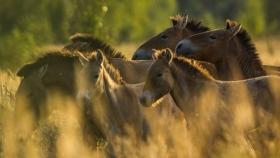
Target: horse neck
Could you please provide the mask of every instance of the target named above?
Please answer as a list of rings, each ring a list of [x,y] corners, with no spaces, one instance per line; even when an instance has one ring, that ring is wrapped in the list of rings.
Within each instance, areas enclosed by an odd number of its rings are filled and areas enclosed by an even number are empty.
[[[114,67],[118,69],[121,75],[126,82],[129,83],[133,84],[143,82],[145,81],[150,65],[155,61],[151,60],[136,61],[112,58],[110,58],[109,61]],[[139,75],[140,74],[142,75]]]
[[[226,51],[227,56],[225,57],[227,62],[225,63],[220,63],[225,65],[221,66],[226,68],[228,69],[223,71],[223,72],[228,74],[225,78],[221,78],[226,80],[239,79],[243,79],[257,77],[265,75],[265,73],[262,67],[262,65],[256,54],[253,53],[255,52],[249,52],[250,50],[241,44],[238,39],[234,38],[233,38],[229,44],[226,49],[227,53]],[[238,75],[234,74],[239,74],[239,77]]]
[[[174,100],[177,106],[183,111],[185,115],[187,115],[194,110],[195,105],[199,102],[201,95],[205,89],[206,87],[215,90],[217,89],[217,86],[216,81],[212,80],[203,79],[199,79],[192,77],[181,69],[177,65],[173,63],[171,66],[171,70],[174,81],[174,83],[170,93]]]
[[[118,113],[118,108],[116,105],[116,97],[114,93],[114,90],[119,88],[120,85],[111,78],[109,73],[105,70],[107,69],[102,68],[100,74],[100,78],[98,82],[99,82],[97,86],[99,86],[97,90],[97,94],[94,95],[100,100],[103,107],[106,111],[108,113],[107,116],[114,117],[116,120],[114,113]],[[112,121],[112,119],[108,117],[108,119],[106,116],[106,120],[107,118],[110,123],[114,122],[114,118]],[[118,114],[117,116],[119,116]],[[112,126],[111,124],[110,126]]]

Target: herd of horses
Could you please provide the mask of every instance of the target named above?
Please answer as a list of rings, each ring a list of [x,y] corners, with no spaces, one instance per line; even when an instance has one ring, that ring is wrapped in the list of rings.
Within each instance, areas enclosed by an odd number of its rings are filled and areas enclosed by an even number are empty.
[[[18,77],[23,77],[16,93],[16,106],[15,110],[16,116],[24,108],[30,110],[33,118],[38,121],[33,124],[34,130],[39,126],[39,120],[47,116],[48,106],[48,101],[52,99],[54,93],[64,96],[78,104],[83,116],[81,123],[86,142],[95,148],[100,140],[107,140],[108,155],[114,157],[114,152],[115,145],[113,140],[116,136],[124,139],[132,136],[136,143],[149,141],[150,132],[149,121],[145,116],[143,107],[149,107],[156,104],[163,104],[164,108],[158,111],[167,110],[178,119],[183,116],[187,123],[187,128],[192,128],[194,116],[199,108],[208,108],[215,104],[215,109],[208,112],[214,114],[210,120],[222,120],[227,124],[232,123],[230,110],[232,106],[242,104],[244,95],[241,90],[246,92],[246,101],[250,100],[255,112],[255,125],[250,129],[257,129],[262,126],[263,113],[270,114],[274,118],[279,119],[277,115],[280,109],[280,98],[278,94],[280,89],[280,68],[276,66],[263,65],[258,55],[254,44],[248,33],[241,25],[234,21],[227,20],[225,28],[213,30],[194,20],[188,20],[188,15],[178,15],[171,18],[172,26],[144,43],[134,53],[131,60],[127,59],[122,53],[117,51],[108,44],[88,34],[76,34],[70,38],[70,43],[59,49],[48,52],[33,62],[25,65],[17,72]],[[260,139],[254,150],[262,149],[262,153],[258,153],[262,158],[265,146]],[[213,123],[213,130],[222,133],[223,127]],[[222,134],[208,138],[212,140],[220,138]],[[208,152],[211,145],[205,144]],[[207,102],[200,100],[208,96]]]

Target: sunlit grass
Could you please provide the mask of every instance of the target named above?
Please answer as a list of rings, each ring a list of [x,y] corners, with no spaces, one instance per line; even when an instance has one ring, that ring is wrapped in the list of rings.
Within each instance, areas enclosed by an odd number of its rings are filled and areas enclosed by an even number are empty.
[[[115,149],[116,156],[123,155],[124,157],[171,158],[203,158],[207,155],[211,155],[211,157],[220,158],[228,157],[233,158],[247,158],[256,157],[258,152],[265,152],[260,146],[257,150],[252,145],[257,138],[263,139],[265,144],[268,148],[271,157],[275,158],[280,157],[280,150],[279,134],[280,132],[279,121],[276,119],[271,120],[270,115],[266,115],[261,122],[265,127],[268,126],[276,134],[274,138],[269,138],[265,135],[261,135],[253,128],[247,131],[254,123],[252,107],[250,101],[246,100],[246,91],[240,91],[241,98],[232,98],[233,103],[236,100],[243,102],[229,108],[231,110],[229,114],[225,113],[225,117],[231,120],[229,125],[226,121],[219,121],[220,117],[214,115],[218,107],[211,107],[207,106],[209,101],[213,99],[212,93],[206,93],[201,101],[201,107],[197,109],[201,116],[190,119],[192,124],[186,128],[186,122],[166,114],[159,115],[154,108],[142,108],[150,124],[151,135],[147,142],[135,145],[133,139],[116,139],[115,143],[119,144]],[[20,116],[14,116],[15,97],[15,93],[19,83],[19,79],[13,73],[1,71],[0,74],[0,157],[27,157],[31,158],[44,157],[52,157],[55,155],[60,158],[68,157],[105,157],[104,144],[100,143],[97,151],[92,149],[82,138],[81,113],[76,103],[66,98],[54,97],[49,102],[49,106],[53,108],[45,119],[40,121],[39,125],[35,130],[31,129],[34,121],[32,117],[28,117],[29,111],[22,111]],[[277,39],[272,39],[269,47],[272,47],[274,53],[270,53],[266,42],[257,40],[257,47],[265,64],[280,64],[280,47]],[[132,52],[136,49],[136,45],[131,44],[118,46],[118,48],[130,58]],[[223,129],[223,138],[211,140],[216,131],[214,127],[219,127]],[[249,141],[250,137],[254,140]],[[211,153],[214,149],[215,154]]]

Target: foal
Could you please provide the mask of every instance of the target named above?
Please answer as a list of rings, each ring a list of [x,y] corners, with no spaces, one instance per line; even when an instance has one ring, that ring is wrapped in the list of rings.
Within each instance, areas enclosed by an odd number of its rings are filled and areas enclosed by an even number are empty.
[[[80,92],[83,96],[90,104],[89,110],[93,118],[101,128],[109,139],[115,136],[129,136],[129,134],[133,134],[139,139],[141,138],[143,133],[142,128],[143,119],[138,100],[135,91],[130,87],[126,85],[119,73],[113,66],[109,64],[107,60],[102,53],[99,51],[93,54],[88,60],[84,59],[85,65],[84,63],[83,73],[87,80],[81,92]]]

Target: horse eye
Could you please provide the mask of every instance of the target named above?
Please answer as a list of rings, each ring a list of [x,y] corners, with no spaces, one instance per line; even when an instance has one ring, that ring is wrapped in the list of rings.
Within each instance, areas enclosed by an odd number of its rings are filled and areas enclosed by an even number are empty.
[[[163,36],[162,34],[160,38],[163,40],[167,40],[168,38],[169,37],[165,34],[163,34]]]
[[[158,77],[162,77],[162,73],[158,73],[157,76]]]
[[[217,36],[214,34],[212,34],[208,37],[213,40],[217,39]]]
[[[97,74],[93,76],[95,77],[93,78],[98,79],[99,75],[98,76]]]

